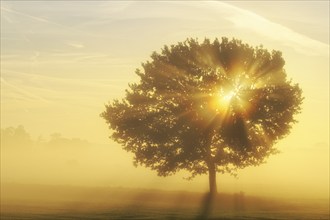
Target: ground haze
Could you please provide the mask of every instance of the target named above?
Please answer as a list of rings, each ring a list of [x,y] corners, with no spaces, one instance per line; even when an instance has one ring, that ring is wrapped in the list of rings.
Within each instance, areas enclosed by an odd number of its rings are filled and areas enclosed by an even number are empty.
[[[195,219],[200,212],[204,194],[200,193],[183,191],[169,191],[149,189],[91,187],[58,186],[15,184],[1,183],[1,219],[73,219],[77,218],[92,219]],[[328,200],[285,200],[265,198],[246,195],[242,192],[232,194],[219,193],[216,199],[214,209],[211,218],[218,219],[329,219],[329,205]]]

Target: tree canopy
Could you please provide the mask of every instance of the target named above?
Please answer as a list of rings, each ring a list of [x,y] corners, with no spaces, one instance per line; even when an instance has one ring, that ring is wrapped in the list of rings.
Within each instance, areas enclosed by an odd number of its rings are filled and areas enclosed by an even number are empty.
[[[166,176],[181,170],[188,170],[193,176],[206,173],[213,167],[218,172],[231,172],[239,168],[260,164],[270,155],[276,152],[275,143],[288,134],[292,126],[296,121],[294,117],[301,110],[302,92],[298,85],[287,79],[281,52],[277,51],[270,52],[262,47],[252,47],[236,39],[222,38],[220,42],[217,38],[212,43],[208,38],[201,42],[194,39],[188,39],[175,45],[165,46],[160,53],[154,52],[151,56],[151,60],[142,64],[143,69],[137,69],[136,73],[140,78],[140,82],[131,84],[126,92],[126,97],[121,100],[114,100],[106,105],[106,109],[101,115],[106,121],[112,131],[112,138],[122,145],[124,149],[135,154],[134,161],[136,165],[143,165],[157,171],[160,176]]]

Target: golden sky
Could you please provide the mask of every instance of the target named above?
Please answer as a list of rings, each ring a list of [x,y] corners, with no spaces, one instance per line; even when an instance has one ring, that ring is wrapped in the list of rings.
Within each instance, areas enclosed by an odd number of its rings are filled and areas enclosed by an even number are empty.
[[[270,157],[267,163],[258,167],[247,168],[239,172],[238,179],[228,175],[217,175],[219,191],[232,192],[243,191],[250,194],[277,196],[328,198],[329,194],[329,1],[210,2],[170,2],[72,1],[33,1],[1,1],[1,128],[23,126],[34,140],[40,138],[47,139],[51,133],[60,132],[63,137],[87,140],[90,144],[87,148],[71,147],[55,149],[18,148],[10,149],[1,146],[1,181],[30,183],[117,186],[149,188],[182,189],[200,191],[207,191],[207,176],[201,176],[189,182],[183,179],[184,173],[166,178],[157,177],[156,173],[141,167],[135,168],[132,163],[132,156],[120,149],[120,145],[107,138],[110,134],[104,120],[98,115],[105,109],[104,104],[113,99],[123,97],[128,84],[137,80],[135,69],[141,67],[141,62],[147,61],[153,51],[158,51],[165,45],[174,44],[189,37],[197,38],[234,37],[254,46],[262,44],[269,50],[281,50],[286,63],[285,67],[288,77],[301,86],[305,98],[301,113],[297,118],[299,122],[293,126],[291,134],[277,144],[280,154]]]

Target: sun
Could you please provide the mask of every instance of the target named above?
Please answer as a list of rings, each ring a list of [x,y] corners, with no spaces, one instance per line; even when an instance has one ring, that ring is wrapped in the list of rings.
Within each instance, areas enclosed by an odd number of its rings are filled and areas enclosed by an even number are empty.
[[[248,94],[249,93],[248,91],[252,89],[251,86],[251,82],[248,78],[238,75],[236,79],[232,81],[229,85],[223,86],[215,90],[216,95],[214,100],[216,104],[216,111],[221,114],[226,114],[236,112],[246,112],[248,109],[248,105],[249,107],[248,101],[250,98]]]
[[[220,102],[226,102],[224,103],[229,102],[236,96],[236,92],[232,91],[231,91],[227,94],[226,94],[222,97],[220,97]]]
[[[220,91],[218,94],[217,100],[219,107],[223,109],[227,109],[231,103],[234,98],[235,98],[236,94],[234,91],[224,92],[221,90]]]
[[[224,108],[228,108],[232,103],[232,102],[236,101],[240,99],[240,86],[238,85],[236,85],[232,88],[228,89],[224,89],[222,88],[219,90],[217,100],[220,107]]]

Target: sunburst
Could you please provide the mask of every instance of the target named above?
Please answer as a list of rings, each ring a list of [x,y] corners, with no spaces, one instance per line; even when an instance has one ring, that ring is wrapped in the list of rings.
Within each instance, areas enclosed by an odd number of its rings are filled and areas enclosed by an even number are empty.
[[[252,90],[252,83],[246,75],[245,72],[241,74],[237,74],[235,78],[229,83],[225,86],[221,86],[220,88],[215,89],[214,101],[216,104],[216,109],[215,107],[216,112],[222,115],[226,114],[229,112],[237,112],[241,111],[244,112],[247,110],[249,97],[248,96],[248,91]]]

